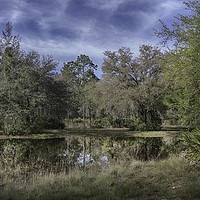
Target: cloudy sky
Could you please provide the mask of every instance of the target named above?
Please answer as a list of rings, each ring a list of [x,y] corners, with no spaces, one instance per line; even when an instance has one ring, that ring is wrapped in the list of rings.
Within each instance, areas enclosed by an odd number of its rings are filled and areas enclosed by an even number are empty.
[[[158,28],[159,24],[158,19],[161,19],[170,25],[173,20],[173,16],[183,11],[184,7],[182,0],[0,0],[0,30],[4,29],[6,22],[11,21],[14,27],[14,33],[20,34],[22,38],[21,45],[22,49],[27,50],[33,49],[39,52],[40,54],[51,55],[59,62],[58,70],[62,68],[64,62],[75,60],[78,55],[83,54],[89,55],[91,59],[94,63],[99,65],[98,75],[102,74],[100,68],[103,61],[103,52],[107,50],[115,51],[122,47],[130,47],[133,52],[137,55],[139,46],[143,44],[148,44],[157,45],[159,40],[153,36],[153,28]]]

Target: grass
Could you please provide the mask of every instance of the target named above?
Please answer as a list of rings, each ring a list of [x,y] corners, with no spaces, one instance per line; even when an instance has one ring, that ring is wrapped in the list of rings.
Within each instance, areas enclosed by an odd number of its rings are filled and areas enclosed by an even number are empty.
[[[34,175],[30,180],[25,180],[20,177],[10,178],[8,177],[1,182],[0,183],[0,199],[3,200],[78,200],[110,200],[188,200],[200,199],[200,168],[190,165],[180,156],[174,156],[168,159],[159,161],[151,161],[143,162],[134,160],[129,163],[115,163],[108,167],[101,168],[101,169],[95,166],[89,169],[74,169],[65,174],[64,173],[58,174],[54,174],[50,173],[43,176]]]
[[[118,128],[106,129],[102,128],[94,129],[75,129],[69,128],[71,129],[53,130],[45,130],[42,134],[22,135],[14,135],[16,136],[8,135],[4,135],[2,131],[0,131],[0,139],[17,139],[21,138],[26,139],[32,138],[30,139],[43,139],[52,138],[63,137],[67,135],[72,135],[91,136],[95,136],[104,137],[111,136],[115,137],[119,136],[130,137],[135,137],[133,136],[140,137],[156,137],[173,136],[182,134],[185,130],[185,129],[181,127],[165,126],[159,131],[132,131],[126,128]]]

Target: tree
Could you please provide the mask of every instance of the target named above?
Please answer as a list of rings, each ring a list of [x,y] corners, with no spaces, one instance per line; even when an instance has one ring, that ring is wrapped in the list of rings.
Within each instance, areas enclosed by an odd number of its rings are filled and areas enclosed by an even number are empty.
[[[84,122],[84,127],[85,125],[85,120],[87,116],[87,112],[91,121],[91,108],[92,106],[90,101],[88,100],[87,95],[87,91],[88,91],[86,86],[91,82],[93,81],[97,81],[98,79],[94,73],[94,72],[97,68],[97,64],[96,66],[90,59],[89,56],[84,55],[80,54],[82,55],[78,56],[76,61],[72,61],[67,63],[64,63],[64,66],[61,71],[61,75],[62,79],[66,81],[70,86],[73,93],[74,103],[74,111],[68,116],[71,117],[77,117],[81,115]]]
[[[166,86],[170,88],[172,92],[169,95],[171,96],[170,101],[176,103],[174,104],[178,111],[180,121],[185,125],[191,128],[194,127],[200,126],[200,92],[199,94],[200,86],[200,69],[199,67],[200,59],[200,4],[198,1],[189,1],[184,3],[186,7],[187,13],[183,15],[179,14],[172,25],[172,29],[168,28],[162,21],[162,31],[156,31],[156,36],[163,38],[163,44],[167,45],[167,43],[172,41],[173,47],[169,49],[166,53],[166,58],[163,64],[163,70],[165,83],[167,83]]]
[[[144,123],[145,129],[153,129],[158,128],[161,122],[160,118],[161,114],[164,110],[164,107],[162,102],[163,96],[162,86],[159,84],[160,74],[160,66],[159,62],[162,57],[162,54],[159,49],[152,47],[148,45],[142,45],[140,48],[140,54],[138,58],[133,59],[133,54],[129,48],[122,48],[117,51],[113,52],[109,51],[105,52],[105,56],[103,65],[102,69],[103,73],[103,79],[97,84],[96,88],[98,99],[94,99],[98,107],[99,112],[111,117],[116,118],[133,118],[140,123]]]
[[[161,124],[161,116],[163,116],[166,110],[166,108],[163,103],[164,92],[162,84],[160,83],[161,75],[161,67],[160,62],[163,58],[163,54],[161,52],[158,48],[147,45],[140,46],[140,53],[139,57],[134,60],[134,64],[136,69],[137,69],[139,85],[135,93],[135,99],[137,106],[137,113],[138,111],[137,117],[145,124],[148,129],[154,129],[158,128]]]
[[[0,42],[0,53],[1,57],[0,64],[0,72],[1,76],[0,85],[1,96],[0,100],[1,106],[1,123],[4,127],[8,127],[8,124],[12,121],[16,122],[17,118],[17,112],[12,110],[16,110],[17,105],[12,102],[15,101],[15,97],[16,91],[16,84],[15,83],[18,77],[18,74],[20,67],[23,63],[23,54],[20,50],[20,40],[19,36],[12,36],[11,31],[12,33],[12,26],[9,22],[8,24],[7,22],[5,31],[2,31],[2,36]]]
[[[55,73],[53,72],[57,64],[50,55],[41,57],[37,52],[31,51],[27,53],[20,50],[20,43],[19,36],[12,36],[12,27],[10,23],[8,23],[0,41],[0,51],[1,55],[0,70],[0,74],[1,78],[0,83],[0,103],[1,123],[5,133],[10,134],[14,134],[31,133],[39,131],[45,126],[46,119],[53,118],[62,119],[69,106],[67,103],[69,98],[67,94],[64,86],[56,77]]]

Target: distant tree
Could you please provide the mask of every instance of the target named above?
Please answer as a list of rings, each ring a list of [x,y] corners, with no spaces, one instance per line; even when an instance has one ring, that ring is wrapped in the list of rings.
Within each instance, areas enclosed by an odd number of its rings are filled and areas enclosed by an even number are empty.
[[[71,87],[71,91],[74,95],[73,94],[74,104],[74,111],[68,116],[74,118],[75,117],[82,116],[84,123],[86,118],[87,112],[89,116],[91,112],[91,103],[88,101],[87,96],[87,90],[86,88],[88,84],[92,81],[97,81],[98,79],[95,74],[94,72],[97,68],[97,64],[96,66],[90,59],[89,56],[84,55],[80,54],[82,55],[78,56],[76,61],[72,61],[67,63],[64,63],[64,66],[61,71],[61,75],[62,79],[66,81],[70,86]],[[88,117],[91,119],[91,116]]]
[[[96,86],[96,93],[97,99],[94,94],[94,100],[98,106],[99,113],[103,113],[108,116],[116,118],[133,118],[139,123],[143,123],[146,129],[155,129],[159,127],[161,123],[161,113],[163,113],[165,109],[162,102],[163,98],[163,94],[162,87],[159,83],[160,76],[160,66],[159,62],[162,57],[162,53],[156,48],[154,48],[148,45],[142,45],[140,48],[140,54],[138,58],[133,59],[133,55],[129,48],[121,48],[116,52],[106,51],[104,61],[102,68],[103,74],[103,79]]]
[[[148,129],[154,129],[158,128],[161,124],[161,116],[163,116],[166,110],[166,108],[163,103],[164,92],[162,84],[160,83],[161,77],[161,67],[160,62],[163,58],[163,54],[161,52],[158,48],[147,45],[144,45],[140,47],[140,53],[139,57],[134,60],[134,64],[136,69],[137,69],[139,74],[138,78],[139,82],[139,86],[134,95],[136,99],[139,119],[141,119],[145,124]]]

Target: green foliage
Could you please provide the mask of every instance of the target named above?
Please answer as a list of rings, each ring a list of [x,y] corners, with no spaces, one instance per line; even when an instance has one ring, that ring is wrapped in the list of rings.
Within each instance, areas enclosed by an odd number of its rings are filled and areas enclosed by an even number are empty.
[[[190,129],[197,128],[196,130],[183,135],[182,139],[186,148],[186,156],[189,161],[200,163],[200,132],[198,128],[200,127],[200,91],[200,70],[199,66],[200,60],[200,14],[200,5],[199,1],[189,1],[184,3],[186,7],[187,11],[185,15],[179,14],[175,19],[171,30],[161,21],[163,29],[155,34],[159,37],[163,38],[163,44],[167,44],[167,42],[171,41],[173,45],[165,54],[165,58],[163,61],[163,80],[165,84],[168,89],[168,93],[165,99],[165,103],[169,106],[171,110],[171,114],[173,114],[175,119],[179,116],[179,121]]]
[[[181,138],[186,149],[185,152],[186,155],[185,155],[188,160],[192,163],[197,164],[197,163],[200,164],[200,130],[198,129],[197,129],[190,132],[189,132],[183,135],[182,138]]]
[[[110,118],[106,117],[108,118],[104,117],[106,118],[95,118],[92,123],[93,127],[96,128],[110,128],[108,127],[117,128],[130,128],[132,130],[136,130],[135,128],[136,124],[135,126],[135,121],[134,119],[126,118],[128,119],[124,118],[118,118],[114,119]]]
[[[12,26],[8,23],[6,26],[6,30],[2,32],[2,35],[0,39],[0,52],[1,56],[0,65],[0,77],[1,75],[0,84],[0,112],[2,128],[6,134],[25,134],[39,132],[44,128],[44,121],[51,116],[52,118],[61,119],[65,117],[70,103],[70,99],[68,90],[66,84],[59,80],[54,72],[57,65],[51,56],[40,56],[36,51],[31,51],[27,53],[20,50],[20,40],[19,36],[12,36]]]
[[[40,133],[45,127],[45,120],[41,118],[37,118],[30,124],[26,124],[21,121],[15,122],[13,123],[11,120],[10,122],[6,121],[4,122],[3,129],[5,134],[8,135],[26,135],[36,133]]]
[[[172,26],[172,29],[168,28],[162,21],[162,28],[163,28],[160,32],[156,32],[157,36],[163,38],[163,44],[167,45],[167,42],[172,41],[173,47],[169,48],[170,50],[165,53],[165,58],[163,61],[163,80],[165,84],[168,89],[168,93],[165,99],[165,103],[170,108],[172,119],[179,117],[179,121],[190,129],[197,128],[197,129],[192,132],[183,135],[182,139],[184,143],[186,150],[186,158],[192,162],[196,163],[200,163],[200,133],[199,129],[200,125],[200,92],[199,94],[200,86],[200,70],[199,66],[200,60],[200,33],[200,5],[199,1],[189,1],[184,3],[187,11],[184,15],[180,14],[176,17]]]
[[[107,128],[105,127],[120,128],[130,128],[131,130],[135,130],[135,120],[129,118],[125,119],[127,118],[110,118],[106,117],[108,118],[96,118],[93,122],[93,126],[97,128],[103,128],[101,127]]]
[[[132,130],[136,130],[135,125],[136,127],[135,120],[130,118],[126,118],[124,121],[124,127],[128,128]]]
[[[96,107],[96,117],[108,117],[115,120],[111,123],[112,127],[124,127],[124,123],[122,119],[128,118],[132,119],[136,119],[134,124],[131,125],[132,129],[154,130],[159,128],[161,124],[161,117],[165,112],[166,107],[163,104],[164,91],[162,89],[162,85],[159,81],[161,76],[160,71],[161,67],[160,62],[163,56],[159,49],[153,47],[148,45],[142,45],[140,48],[140,54],[138,58],[133,59],[132,53],[129,48],[122,48],[117,51],[112,52],[110,51],[106,51],[104,61],[102,68],[103,73],[103,77],[93,88],[92,95],[88,96]]]
[[[47,129],[64,129],[65,127],[65,125],[63,121],[56,118],[51,117],[45,120],[44,121],[44,128]]]
[[[175,19],[171,30],[162,22],[163,29],[159,32],[156,33],[158,37],[163,37],[163,43],[165,44],[169,41],[173,43],[174,46],[167,52],[165,54],[165,58],[163,61],[163,75],[164,81],[166,85],[169,89],[169,95],[171,95],[170,102],[170,108],[176,108],[176,113],[179,117],[180,120],[185,126],[192,127],[200,126],[200,114],[199,110],[200,106],[200,95],[199,91],[200,85],[200,70],[199,66],[200,60],[199,53],[200,55],[200,33],[199,35],[200,27],[200,3],[197,1],[189,1],[185,3],[187,11],[185,15],[179,14]]]
[[[71,93],[72,93],[73,97],[72,108],[70,112],[68,112],[68,118],[75,118],[82,117],[85,122],[86,117],[91,119],[93,105],[92,105],[90,100],[87,98],[87,94],[90,86],[87,86],[92,82],[96,82],[98,79],[94,73],[94,72],[97,68],[97,64],[96,66],[90,59],[89,56],[84,55],[80,54],[82,55],[78,56],[76,61],[72,61],[65,63],[61,71],[61,79],[69,85]]]
[[[162,122],[158,121],[150,122],[150,124],[146,123],[146,124],[140,120],[139,119],[129,118],[110,118],[106,117],[104,118],[95,118],[92,122],[92,126],[95,128],[129,128],[130,130],[137,131],[154,130],[160,130],[160,123]]]
[[[111,127],[111,126],[110,122],[108,118],[95,118],[93,121],[93,127],[98,128],[106,128]]]
[[[102,170],[96,168],[84,171],[77,169],[71,170],[69,174],[63,173],[58,175],[53,173],[47,173],[42,177],[37,174],[34,175],[34,178],[29,181],[25,181],[21,176],[16,179],[7,178],[5,182],[1,183],[1,198],[7,200],[15,199],[26,200],[30,199],[35,200],[61,200],[65,199],[78,200],[76,199],[85,200],[98,200],[107,199],[112,200],[135,199],[155,200],[166,199],[174,200],[177,199],[199,199],[200,183],[198,178],[200,174],[199,170],[195,168],[191,168],[179,157],[174,157],[170,159],[159,161],[144,161],[146,162],[136,161],[128,162],[118,165],[120,164],[115,163]],[[14,179],[16,184],[13,184]]]

